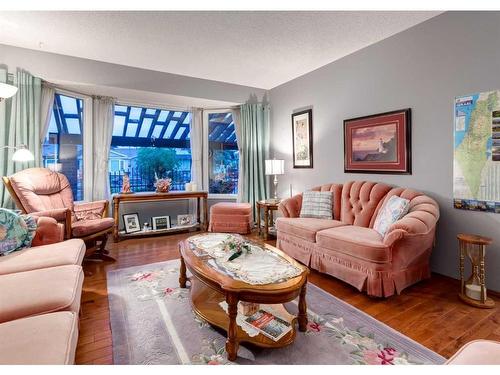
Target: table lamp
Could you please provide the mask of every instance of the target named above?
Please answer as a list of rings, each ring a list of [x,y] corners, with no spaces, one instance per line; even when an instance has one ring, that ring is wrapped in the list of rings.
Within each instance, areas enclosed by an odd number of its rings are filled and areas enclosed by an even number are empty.
[[[277,175],[283,175],[284,173],[284,160],[274,159],[270,159],[272,160],[265,160],[265,174],[268,175],[274,175],[274,200],[278,201],[279,200],[277,194],[278,179]]]

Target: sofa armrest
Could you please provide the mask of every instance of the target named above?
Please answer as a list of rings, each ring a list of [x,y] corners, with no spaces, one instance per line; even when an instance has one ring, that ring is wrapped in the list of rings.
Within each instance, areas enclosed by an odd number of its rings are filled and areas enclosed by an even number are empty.
[[[37,227],[36,231],[35,236],[32,241],[32,246],[37,246],[46,245],[63,241],[64,239],[64,226],[58,223],[54,218],[48,217],[37,217]]]
[[[107,200],[102,200],[98,201],[90,202],[74,203],[74,213],[77,220],[91,220],[103,218],[105,215],[109,204]]]
[[[414,211],[406,215],[402,218],[391,225],[385,235],[383,241],[385,245],[392,246],[397,241],[409,236],[413,237],[420,235],[425,236],[435,229],[437,218],[434,213],[423,211]]]
[[[292,197],[283,200],[279,203],[278,207],[280,211],[284,217],[295,218],[300,216],[301,207],[302,203],[302,194],[298,194]]]

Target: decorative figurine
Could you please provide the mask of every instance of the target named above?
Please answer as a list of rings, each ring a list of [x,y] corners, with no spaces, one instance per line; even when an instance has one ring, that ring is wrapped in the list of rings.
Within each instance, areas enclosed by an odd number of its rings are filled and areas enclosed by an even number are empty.
[[[122,184],[122,189],[121,194],[128,194],[132,193],[130,186],[130,177],[128,172],[124,172]]]

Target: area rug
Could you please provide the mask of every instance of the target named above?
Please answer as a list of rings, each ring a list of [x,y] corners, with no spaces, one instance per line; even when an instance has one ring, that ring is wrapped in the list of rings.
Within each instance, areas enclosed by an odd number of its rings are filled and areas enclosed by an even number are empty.
[[[178,279],[180,261],[175,260],[110,271],[107,275],[113,345],[113,359],[115,364],[325,364],[384,364],[388,365],[409,364],[440,364],[444,362],[444,358],[357,309],[313,285],[308,285],[307,297],[309,321],[307,332],[298,332],[293,345],[279,349],[265,349],[241,343],[236,362],[228,362],[225,350],[225,332],[214,328],[196,316],[191,310],[188,289],[179,288]],[[286,308],[293,314],[297,314],[297,301],[291,301]]]

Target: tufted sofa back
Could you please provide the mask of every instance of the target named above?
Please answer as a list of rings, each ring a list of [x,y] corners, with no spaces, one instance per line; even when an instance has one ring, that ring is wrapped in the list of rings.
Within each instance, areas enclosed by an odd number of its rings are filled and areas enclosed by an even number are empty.
[[[20,201],[26,213],[36,212],[64,208],[69,208],[73,211],[73,194],[68,180],[63,174],[55,172],[45,168],[29,168],[16,173],[9,178],[12,187]]]
[[[333,218],[336,220],[340,220],[341,214],[341,206],[342,188],[342,184],[326,184],[310,189],[313,191],[327,192],[329,191],[333,193],[333,199],[332,201],[333,205]]]
[[[373,218],[383,199],[392,187],[382,183],[363,181],[350,181],[343,185],[341,201],[341,206],[340,221],[357,226],[369,227]]]

